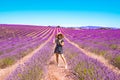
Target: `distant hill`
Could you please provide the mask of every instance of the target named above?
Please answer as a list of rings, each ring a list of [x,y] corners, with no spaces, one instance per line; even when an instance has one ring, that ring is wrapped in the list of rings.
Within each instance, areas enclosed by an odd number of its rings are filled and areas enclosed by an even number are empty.
[[[80,26],[82,27],[78,27],[76,28],[85,29],[119,29],[117,28],[112,27],[108,27],[96,26]]]

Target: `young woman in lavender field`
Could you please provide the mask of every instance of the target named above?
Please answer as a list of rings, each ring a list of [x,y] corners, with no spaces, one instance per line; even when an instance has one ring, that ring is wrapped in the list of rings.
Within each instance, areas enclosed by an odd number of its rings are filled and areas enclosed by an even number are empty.
[[[59,57],[60,55],[65,65],[65,69],[67,69],[67,63],[65,58],[63,54],[63,53],[64,40],[63,39],[64,37],[62,33],[58,33],[55,37],[55,39],[53,43],[56,43],[56,47],[55,48],[54,53],[56,56],[56,60],[58,67],[59,65]]]

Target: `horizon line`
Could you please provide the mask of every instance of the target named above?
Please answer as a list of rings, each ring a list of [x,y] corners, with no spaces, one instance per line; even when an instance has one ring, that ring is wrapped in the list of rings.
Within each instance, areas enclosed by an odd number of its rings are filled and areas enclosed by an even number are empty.
[[[120,29],[119,27],[111,27],[105,26],[101,26],[95,25],[97,26],[93,25],[88,25],[84,26],[86,25],[82,26],[68,26],[56,25],[45,25],[33,24],[22,24],[16,23],[18,24],[8,23],[9,24],[5,23],[1,24],[0,22],[0,25],[11,25],[16,26],[14,25],[18,26],[16,25],[21,26],[40,26],[49,27],[47,26],[53,27],[57,27],[58,26],[63,27],[67,28],[65,27],[70,28],[74,28],[87,27],[98,27],[107,28],[111,28]]]

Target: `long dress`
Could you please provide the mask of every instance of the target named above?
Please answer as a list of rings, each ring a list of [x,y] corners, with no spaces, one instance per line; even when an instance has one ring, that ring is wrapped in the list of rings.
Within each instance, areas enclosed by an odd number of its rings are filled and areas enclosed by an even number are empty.
[[[61,54],[63,53],[63,48],[61,44],[60,45],[60,41],[63,42],[65,41],[62,39],[57,39],[59,38],[55,39],[56,46],[54,52],[54,53]]]

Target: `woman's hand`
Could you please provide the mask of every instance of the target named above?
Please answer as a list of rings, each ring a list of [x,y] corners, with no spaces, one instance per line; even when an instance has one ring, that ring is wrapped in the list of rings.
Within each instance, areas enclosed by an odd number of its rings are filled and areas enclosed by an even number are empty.
[[[64,42],[61,42],[62,47],[64,44]]]

